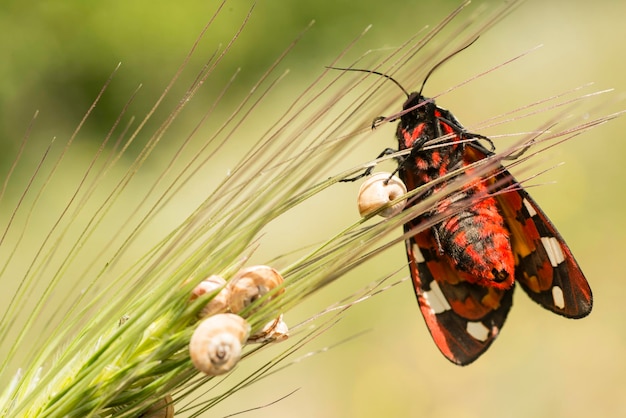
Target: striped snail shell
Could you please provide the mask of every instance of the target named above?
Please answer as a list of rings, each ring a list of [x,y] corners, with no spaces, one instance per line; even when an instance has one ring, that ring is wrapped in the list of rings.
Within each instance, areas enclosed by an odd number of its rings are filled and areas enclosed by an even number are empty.
[[[261,297],[282,284],[284,280],[280,274],[274,269],[268,266],[260,265],[245,268],[239,271],[232,279],[228,285],[230,293],[229,307],[231,312],[238,313]],[[266,300],[269,300],[276,297],[284,292],[284,288],[283,287]]]
[[[221,313],[209,317],[201,322],[192,335],[189,347],[190,355],[192,362],[197,369],[208,375],[219,375],[227,372],[235,366],[241,357],[242,345],[249,338],[250,326],[244,319],[237,315],[228,313]]]
[[[191,299],[192,301],[205,294],[215,292],[216,290],[221,289],[219,293],[213,297],[201,311],[199,315],[202,318],[210,316],[219,313],[227,312],[229,302],[230,292],[226,285],[226,281],[221,277],[216,275],[212,275],[201,282],[193,289]]]

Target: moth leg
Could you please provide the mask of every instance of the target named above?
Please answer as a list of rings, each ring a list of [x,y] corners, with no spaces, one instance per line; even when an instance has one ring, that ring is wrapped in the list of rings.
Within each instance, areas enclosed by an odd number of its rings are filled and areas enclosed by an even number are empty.
[[[381,116],[377,117],[372,121],[371,128],[373,130],[377,128],[386,118],[385,116]]]
[[[447,117],[437,117],[438,120],[445,123],[451,127],[461,138],[466,139],[464,138],[473,139],[473,138],[486,141],[489,145],[489,149],[488,149],[481,145],[474,145],[479,147],[480,150],[488,155],[493,153],[495,150],[495,146],[492,140],[487,137],[482,135],[469,132],[458,123],[457,121]]]
[[[514,160],[518,158],[524,154],[532,145],[534,143],[534,139],[533,139],[527,143],[524,147],[515,153],[507,156],[502,159],[504,160]]]
[[[372,122],[371,127],[372,131],[382,124],[382,122],[386,121],[389,122],[393,122],[399,119],[399,117],[393,117],[392,115],[392,118],[387,120],[387,117],[383,116],[378,116],[380,117],[376,117]]]
[[[369,176],[374,168],[374,166],[369,166],[371,167],[366,168],[363,172],[355,176],[338,180],[341,182],[353,182],[364,177]],[[396,152],[397,152],[397,150],[390,148],[385,148],[376,158],[380,158],[386,155],[390,155]]]

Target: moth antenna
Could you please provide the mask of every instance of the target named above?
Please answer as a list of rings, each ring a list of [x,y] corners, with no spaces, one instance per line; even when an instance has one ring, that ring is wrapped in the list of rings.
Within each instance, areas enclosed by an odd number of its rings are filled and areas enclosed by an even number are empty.
[[[427,74],[424,79],[421,87],[418,94],[422,97],[422,92],[425,85],[427,81],[434,71],[447,61],[456,55],[469,47],[477,41],[479,37],[478,36],[466,45],[455,51],[450,54],[437,63]]]
[[[353,71],[362,72],[379,75],[391,81],[402,90],[404,94],[408,97],[410,97],[410,93],[396,80],[391,76],[377,71],[364,69],[354,68],[347,68],[330,66],[326,66],[325,68],[344,71]],[[456,55],[469,47],[477,41],[479,37],[477,37],[461,48],[453,52],[444,58],[433,67],[431,69],[427,74],[424,79],[418,94],[422,97],[422,92],[425,85],[427,81],[434,71],[447,61]]]
[[[330,69],[346,71],[355,71],[369,73],[378,75],[383,77],[391,81],[399,87],[404,93],[408,98],[410,94],[400,83],[390,76],[386,74],[376,71],[363,69],[351,68],[345,68],[329,66],[326,66],[326,68]]]

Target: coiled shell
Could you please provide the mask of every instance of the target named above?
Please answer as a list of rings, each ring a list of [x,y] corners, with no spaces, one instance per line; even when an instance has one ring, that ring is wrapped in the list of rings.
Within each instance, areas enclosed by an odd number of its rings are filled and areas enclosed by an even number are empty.
[[[230,296],[229,305],[231,312],[238,313],[255,301],[261,297],[282,284],[284,280],[280,274],[274,269],[268,266],[258,265],[242,269],[235,275],[228,285]],[[266,300],[266,302],[276,297],[284,292],[284,288],[282,288]]]
[[[159,400],[149,407],[145,412],[140,415],[140,418],[173,418],[175,412],[171,395],[168,394],[163,398]]]
[[[242,345],[248,338],[250,331],[250,325],[238,315],[227,313],[212,315],[201,322],[194,332],[191,338],[189,348],[191,360],[196,368],[208,375],[219,375],[227,372],[233,368],[241,357]]]
[[[212,299],[208,303],[201,311],[199,315],[202,318],[216,314],[226,312],[228,308],[230,296],[230,292],[226,285],[226,281],[221,277],[216,275],[212,275],[198,284],[193,290],[190,300],[194,300],[202,295],[213,292],[221,288],[221,291]]]
[[[377,210],[383,206],[407,193],[406,185],[397,177],[385,172],[380,172],[373,175],[361,185],[358,195],[358,208],[361,216],[365,216]],[[401,212],[406,205],[406,200],[402,200],[383,210],[377,214],[384,217],[391,217]]]
[[[262,330],[256,333],[248,338],[248,342],[255,343],[276,342],[285,341],[288,337],[288,326],[284,321],[282,313],[279,317],[269,322],[264,326]]]

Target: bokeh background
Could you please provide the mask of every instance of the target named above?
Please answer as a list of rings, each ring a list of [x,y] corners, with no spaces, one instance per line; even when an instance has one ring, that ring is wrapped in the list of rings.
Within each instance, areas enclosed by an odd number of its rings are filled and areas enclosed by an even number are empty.
[[[292,366],[224,402],[213,413],[220,416],[269,403],[297,388],[301,390],[274,405],[250,412],[247,416],[350,417],[487,417],[626,416],[626,287],[623,252],[626,247],[623,188],[626,120],[622,117],[543,154],[537,168],[567,163],[543,176],[541,182],[556,182],[531,191],[565,237],[592,285],[595,301],[593,315],[581,321],[569,321],[542,310],[519,291],[501,337],[481,359],[464,369],[450,364],[438,353],[422,321],[409,281],[352,308],[342,321],[307,348],[316,350],[367,330],[360,336]],[[35,110],[40,110],[24,159],[25,163],[17,171],[0,209],[4,225],[44,147],[54,136],[65,142],[118,62],[123,63],[110,89],[82,130],[61,172],[71,178],[73,166],[89,159],[139,82],[143,88],[135,103],[138,115],[146,111],[161,93],[216,7],[216,2],[127,1],[89,2],[64,0],[33,2],[3,1],[0,7],[0,172],[7,172]],[[626,63],[624,53],[626,2],[614,0],[582,1],[547,1],[528,0],[480,38],[479,42],[434,74],[425,94],[434,94],[540,44],[544,46],[525,58],[440,98],[439,105],[450,109],[468,126],[502,112],[593,81],[595,90],[616,89],[602,101],[604,114],[626,108]],[[299,92],[370,23],[373,27],[357,49],[362,52],[398,46],[425,25],[434,25],[458,5],[458,1],[416,2],[402,0],[349,2],[320,0],[315,2],[259,1],[239,40],[223,61],[203,94],[214,96],[237,69],[242,70],[222,106],[225,116],[298,33],[314,19],[316,23],[283,64],[292,70],[286,83]],[[314,207],[303,217],[292,217],[274,231],[276,243],[266,242],[258,257],[269,257],[281,249],[309,245],[355,220],[356,209],[337,200],[345,191],[318,204],[336,208],[336,217],[316,218]],[[403,265],[405,256],[400,245],[308,301],[292,318],[315,312]],[[246,1],[227,2],[208,44],[227,43],[251,5]],[[377,136],[381,141],[361,145],[355,152],[355,162],[370,159],[385,147],[394,145],[392,127],[386,126]],[[167,136],[140,175],[152,179],[164,168],[158,163],[178,146],[176,134]],[[291,88],[283,88],[255,114],[259,128],[290,100]],[[205,192],[189,190],[179,203],[183,214]],[[175,124],[182,128],[202,113],[203,96],[197,109],[182,114]],[[158,110],[146,129],[156,128],[168,112]],[[181,220],[173,210],[162,226],[164,231]],[[481,7],[494,7],[498,2],[474,2],[467,15]],[[179,97],[194,75],[188,74],[172,97]],[[49,205],[60,205],[66,196],[60,187]],[[241,148],[252,146],[255,132],[241,139]],[[129,162],[142,149],[139,145],[128,150]],[[198,68],[209,52],[191,62]],[[522,129],[533,130],[537,125],[522,125]]]

